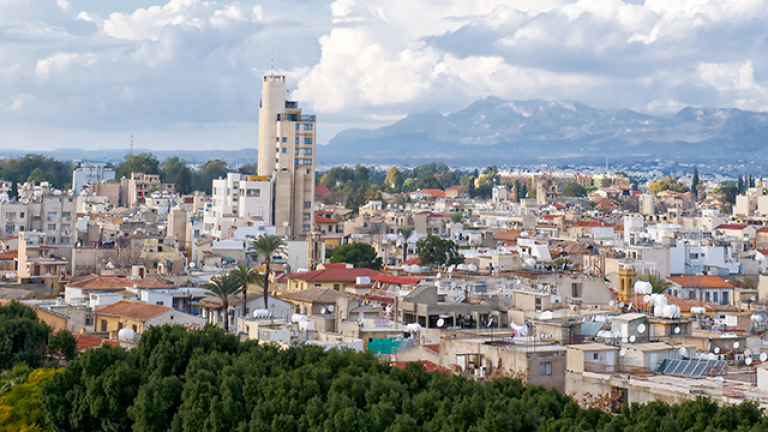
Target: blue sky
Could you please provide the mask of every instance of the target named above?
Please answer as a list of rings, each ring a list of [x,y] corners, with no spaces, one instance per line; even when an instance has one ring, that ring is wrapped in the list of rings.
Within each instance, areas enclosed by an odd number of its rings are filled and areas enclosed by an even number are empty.
[[[766,110],[768,5],[761,0],[579,0],[382,0],[208,1],[0,0],[0,148],[126,148],[133,133],[137,147],[160,149],[256,147],[260,75],[268,71],[273,51],[276,68],[288,76],[292,99],[298,99],[307,112],[318,114],[320,142],[328,142],[337,131],[353,127],[374,127],[390,123],[411,112],[433,110],[450,113],[490,94],[508,99],[569,99],[601,108],[629,108],[652,114],[670,114],[686,106],[711,106]]]

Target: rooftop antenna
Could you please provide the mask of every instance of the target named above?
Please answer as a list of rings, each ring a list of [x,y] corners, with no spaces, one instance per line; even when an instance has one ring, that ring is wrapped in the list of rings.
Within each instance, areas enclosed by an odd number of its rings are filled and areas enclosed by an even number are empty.
[[[133,136],[131,133],[130,140],[130,155],[133,156],[133,146],[134,144],[133,140]]]
[[[275,72],[274,63],[274,50],[271,51],[270,64],[270,75],[274,76]]]
[[[606,162],[605,171],[607,175],[608,173],[608,164],[609,158],[610,157],[606,156]]]

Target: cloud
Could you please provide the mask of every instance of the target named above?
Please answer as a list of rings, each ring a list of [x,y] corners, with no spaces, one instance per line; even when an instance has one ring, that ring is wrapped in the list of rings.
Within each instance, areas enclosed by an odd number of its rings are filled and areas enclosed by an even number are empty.
[[[96,60],[94,55],[89,53],[84,54],[72,53],[59,53],[38,61],[35,68],[35,73],[42,78],[47,78],[52,73],[59,73],[67,71],[72,64],[78,64],[88,66],[92,65]]]

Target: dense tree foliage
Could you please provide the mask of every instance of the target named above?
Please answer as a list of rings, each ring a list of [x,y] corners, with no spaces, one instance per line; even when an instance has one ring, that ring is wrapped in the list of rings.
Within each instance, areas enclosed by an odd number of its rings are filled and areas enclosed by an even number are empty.
[[[53,428],[63,432],[88,430],[160,432],[213,431],[477,431],[531,431],[560,432],[593,431],[699,431],[766,430],[768,422],[754,403],[722,407],[704,398],[671,406],[661,402],[623,407],[620,414],[612,416],[594,408],[583,411],[572,399],[557,392],[509,378],[499,378],[486,382],[422,371],[418,364],[411,364],[402,370],[383,364],[368,353],[332,350],[326,352],[319,346],[296,346],[286,349],[250,342],[242,342],[212,326],[192,333],[180,327],[165,326],[148,329],[133,352],[107,346],[86,352],[44,386],[42,405]]]
[[[52,158],[39,155],[29,154],[20,158],[10,158],[0,162],[0,178],[7,181],[11,181],[13,185],[13,191],[12,196],[16,197],[16,183],[23,183],[29,181],[33,181],[37,182],[48,181],[56,188],[63,189],[67,189],[71,187],[73,164],[69,162],[56,161]]]
[[[0,396],[0,430],[8,432],[45,432],[53,430],[47,419],[42,404],[42,386],[50,381],[56,373],[62,371],[53,369],[38,369],[31,371],[22,368],[18,370],[25,372],[23,381],[19,382],[11,387]]]
[[[586,188],[577,183],[573,182],[565,186],[563,192],[565,196],[576,197],[586,197],[588,193]]]
[[[668,191],[680,192],[684,193],[689,191],[688,186],[683,185],[675,179],[669,176],[661,180],[654,182],[649,185],[649,189],[652,193],[656,194],[660,192],[670,190]]]
[[[714,189],[712,193],[716,195],[719,195],[724,202],[731,205],[735,204],[736,198],[739,193],[738,190],[738,186],[730,182],[725,182],[720,186]]]
[[[417,251],[422,265],[449,265],[460,264],[463,262],[463,258],[459,253],[457,244],[449,239],[444,239],[433,235],[430,235],[417,241],[416,244]]]
[[[6,306],[0,306],[0,370],[8,369],[18,364],[25,364],[33,368],[40,367],[46,359],[47,344],[50,332],[50,328],[45,324],[39,321],[35,312],[29,308],[15,301]]]
[[[376,250],[369,244],[357,242],[348,243],[334,249],[330,258],[330,263],[344,263],[351,264],[356,268],[367,268],[375,270],[379,270],[382,266],[382,258],[377,256]]]

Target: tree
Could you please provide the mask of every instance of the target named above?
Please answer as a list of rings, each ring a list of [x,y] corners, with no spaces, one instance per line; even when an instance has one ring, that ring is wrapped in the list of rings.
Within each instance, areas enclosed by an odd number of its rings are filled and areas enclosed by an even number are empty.
[[[230,296],[236,295],[241,289],[240,281],[233,275],[229,274],[210,279],[211,280],[207,286],[207,288],[212,294],[220,299],[222,303],[224,326],[225,332],[228,332],[229,315],[228,314],[229,300]]]
[[[745,184],[743,179],[741,175],[740,175],[737,180],[737,188],[738,194],[743,194],[745,191]]]
[[[175,177],[174,184],[174,188],[176,192],[183,195],[188,194],[192,191],[192,173],[190,169],[185,165],[178,172]]]
[[[24,383],[14,386],[4,395],[0,399],[0,429],[9,432],[42,432],[53,431],[45,413],[42,400],[42,389],[44,385],[52,380],[55,375],[62,371],[53,369],[36,369],[29,374]]]
[[[248,250],[249,253],[255,253],[261,255],[263,258],[264,267],[263,278],[264,306],[268,310],[269,281],[270,267],[272,256],[277,253],[282,253],[286,252],[286,246],[282,239],[275,235],[262,235],[251,243]]]
[[[77,342],[72,333],[67,330],[60,330],[53,334],[53,333],[49,335],[48,348],[49,353],[59,355],[68,361],[74,359],[77,354]]]
[[[36,314],[33,310],[15,301],[6,306],[0,306],[0,370],[8,369],[18,364],[25,364],[34,368],[42,365],[45,357],[50,329],[47,325],[39,321]]]
[[[657,181],[652,183],[649,187],[650,192],[657,194],[663,191],[671,191],[683,193],[689,191],[688,187],[680,183],[675,179],[670,176],[668,176],[662,180]]]
[[[587,197],[587,189],[577,183],[573,182],[564,187],[563,192],[565,196],[576,197]]]
[[[160,174],[159,162],[154,154],[147,152],[142,152],[137,155],[131,154],[126,155],[123,162],[119,164],[116,169],[116,178],[130,178],[132,172],[151,174]]]
[[[379,270],[382,266],[382,258],[377,256],[377,252],[372,246],[365,243],[355,242],[345,244],[334,249],[330,258],[330,263],[346,263],[351,264],[356,268],[367,268],[375,270]]]
[[[463,218],[463,216],[461,213],[457,212],[450,214],[450,218],[451,222],[455,223],[459,223],[462,222]]]
[[[457,245],[453,241],[429,234],[426,238],[419,239],[416,244],[417,251],[422,265],[444,265],[448,266],[463,263],[463,257],[459,254]]]
[[[695,201],[698,197],[699,176],[697,168],[694,168],[694,169],[691,186],[691,191],[694,198]]]
[[[390,188],[395,191],[399,190],[401,188],[403,181],[403,177],[401,171],[397,167],[393,166],[389,170],[387,175],[385,181]]]
[[[736,197],[739,193],[738,190],[738,186],[733,184],[723,184],[712,191],[713,195],[714,194],[720,195],[725,202],[732,205],[735,204]]]
[[[652,286],[653,293],[662,293],[663,291],[671,286],[671,283],[660,276],[654,275],[649,275],[645,280]]]
[[[257,269],[241,264],[231,271],[230,270],[230,275],[232,275],[236,278],[240,285],[243,295],[242,316],[246,317],[247,290],[247,285],[250,284],[257,283],[261,275],[259,273]]]
[[[400,232],[403,237],[403,258],[402,260],[404,264],[407,260],[408,240],[414,230],[415,229],[408,227],[404,227],[400,229]]]

